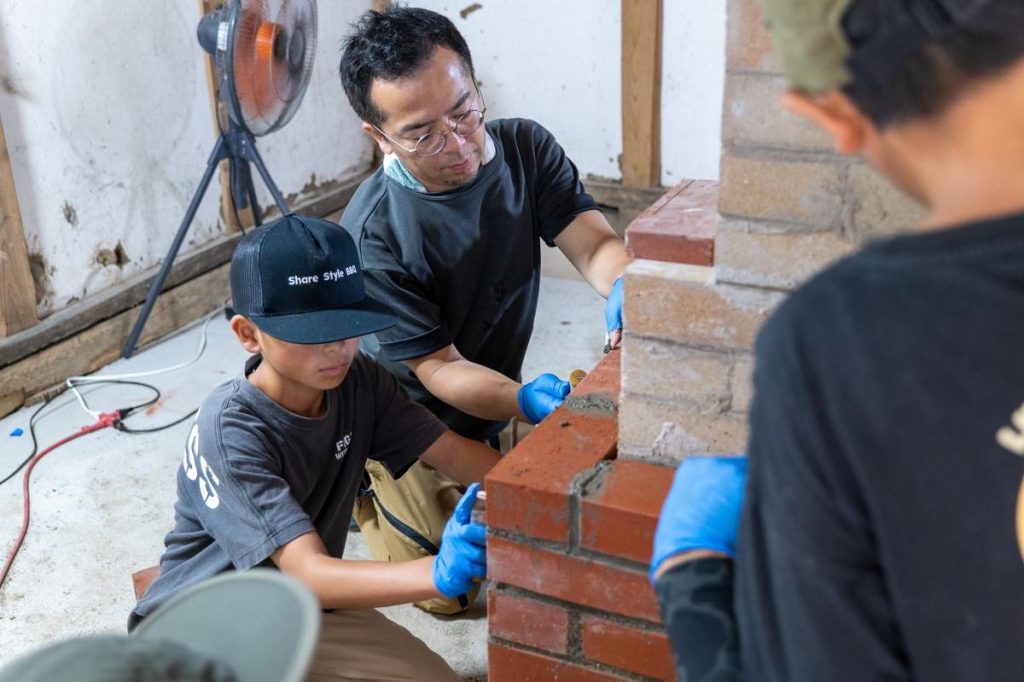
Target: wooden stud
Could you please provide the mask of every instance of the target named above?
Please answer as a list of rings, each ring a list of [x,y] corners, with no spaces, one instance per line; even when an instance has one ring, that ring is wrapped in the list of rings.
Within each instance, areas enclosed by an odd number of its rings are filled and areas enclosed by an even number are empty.
[[[35,284],[32,277],[10,160],[3,127],[0,121],[0,338],[10,336],[37,324]]]
[[[630,187],[651,187],[660,185],[660,133],[662,34],[662,0],[622,0],[622,113],[623,147],[621,163],[623,185]]]

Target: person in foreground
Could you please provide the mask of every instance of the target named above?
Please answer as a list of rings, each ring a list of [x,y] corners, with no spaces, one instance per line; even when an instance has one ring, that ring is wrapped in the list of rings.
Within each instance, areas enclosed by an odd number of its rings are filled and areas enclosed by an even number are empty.
[[[384,154],[383,166],[361,183],[339,222],[359,245],[370,294],[396,308],[400,323],[365,338],[364,345],[411,393],[455,432],[499,447],[498,434],[513,420],[534,424],[544,419],[565,400],[571,384],[550,372],[523,382],[522,364],[533,330],[540,288],[541,244],[560,249],[597,293],[607,298],[604,311],[607,348],[619,346],[622,326],[622,274],[628,260],[623,243],[584,188],[577,169],[551,133],[534,121],[519,119],[484,120],[488,107],[476,80],[470,48],[452,22],[437,12],[394,4],[384,11],[365,12],[346,38],[339,69],[344,90],[364,129]],[[430,542],[451,511],[447,480],[419,464],[397,483],[371,461],[368,492],[357,500],[355,518],[376,558],[414,556],[422,542],[412,541],[388,522],[394,516]],[[460,611],[465,603],[433,600],[418,606],[444,613]]]
[[[927,214],[912,234],[877,241],[829,268],[796,291],[766,324],[756,344],[755,395],[750,414],[749,469],[735,553],[735,615],[742,674],[754,681],[1024,680],[1024,496],[1024,366],[1015,342],[1024,332],[1024,217],[1024,3],[1014,0],[767,0],[765,13],[791,90],[783,98],[787,108],[824,128],[842,153],[861,155],[895,186],[925,204]],[[690,506],[699,516],[681,521],[669,506],[682,503],[675,490],[669,495],[654,555],[656,584],[667,613],[694,618],[693,609],[678,608],[694,595],[668,586],[680,568],[663,568],[671,556],[715,547],[685,530],[715,528],[716,509],[738,510],[741,494],[721,459],[705,468],[683,465],[676,485],[714,491],[723,503]],[[722,580],[728,580],[728,559],[704,554]],[[680,660],[694,652],[693,639],[674,643]],[[705,661],[730,654],[719,639],[720,653],[700,653]],[[693,673],[684,680],[726,679]]]
[[[373,609],[377,607],[469,592],[486,573],[485,527],[469,520],[481,479],[499,456],[487,446],[454,434],[422,406],[409,399],[396,380],[367,355],[358,352],[359,337],[395,324],[393,313],[366,295],[357,250],[350,237],[335,225],[316,218],[290,215],[249,232],[235,250],[230,273],[234,311],[231,326],[243,348],[252,353],[243,375],[221,384],[202,405],[188,438],[178,475],[174,528],[166,537],[159,578],[150,586],[129,617],[130,630],[175,593],[225,571],[272,565],[309,586],[325,610],[311,674],[315,679],[457,680],[446,663],[414,636]],[[445,527],[438,555],[400,563],[342,560],[350,516],[367,458],[378,461],[397,478],[420,458],[468,488]]]

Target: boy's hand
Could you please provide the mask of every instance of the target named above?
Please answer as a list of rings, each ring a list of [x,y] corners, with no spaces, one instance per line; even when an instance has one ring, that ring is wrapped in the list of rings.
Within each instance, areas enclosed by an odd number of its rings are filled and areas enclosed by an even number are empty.
[[[540,422],[561,405],[571,388],[569,382],[561,380],[555,374],[545,373],[520,388],[517,395],[519,408],[530,422],[536,424]]]
[[[619,346],[621,342],[623,325],[622,317],[623,299],[623,285],[622,278],[618,277],[615,281],[607,298],[604,311],[607,335],[604,351],[607,352]]]
[[[650,568],[650,576],[652,583],[660,566],[671,556],[690,550],[708,550],[734,556],[748,463],[747,456],[725,457],[692,457],[684,461],[677,469],[672,486],[662,508],[654,539],[654,548]]]
[[[486,527],[482,524],[470,522],[471,511],[480,487],[480,483],[473,483],[458,503],[451,518],[447,522],[442,536],[440,550],[433,563],[433,580],[436,587],[444,596],[454,598],[469,591],[474,585],[474,578],[486,578]]]

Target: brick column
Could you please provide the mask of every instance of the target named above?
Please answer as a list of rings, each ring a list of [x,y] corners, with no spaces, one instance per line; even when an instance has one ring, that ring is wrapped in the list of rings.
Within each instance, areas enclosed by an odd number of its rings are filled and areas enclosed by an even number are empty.
[[[781,110],[778,100],[785,86],[772,53],[757,0],[728,0],[727,71],[723,108],[723,146],[720,184],[684,183],[660,210],[657,245],[649,236],[651,215],[639,217],[627,231],[627,241],[637,258],[625,278],[625,324],[619,450],[623,456],[669,464],[692,454],[742,452],[746,446],[746,414],[751,396],[752,346],[759,327],[787,293],[830,262],[847,253],[867,239],[908,227],[919,217],[921,209],[886,185],[863,161],[835,154],[829,138],[806,122]],[[713,257],[683,247],[710,235]]]

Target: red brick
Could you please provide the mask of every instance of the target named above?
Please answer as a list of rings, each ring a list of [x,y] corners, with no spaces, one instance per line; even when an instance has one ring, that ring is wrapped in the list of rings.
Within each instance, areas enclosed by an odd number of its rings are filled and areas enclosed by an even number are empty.
[[[488,681],[496,682],[627,682],[627,678],[605,673],[536,653],[511,648],[491,642],[488,647]]]
[[[488,591],[488,630],[490,635],[554,653],[567,654],[569,646],[569,615],[567,610],[555,605],[524,597],[508,594],[496,588]]]
[[[640,258],[707,266],[714,265],[714,248],[715,232],[718,221],[717,182],[686,180],[672,189],[630,223],[625,233],[627,253]]]
[[[663,632],[641,629],[616,623],[594,616],[584,616],[582,623],[582,639],[583,653],[586,658],[607,665],[657,679],[671,681],[676,679],[674,661],[669,641]]]
[[[610,352],[573,392],[565,404],[542,422],[488,474],[486,481],[488,496],[487,520],[490,527],[557,542],[568,541],[570,519],[569,490],[576,476],[615,454],[618,434],[615,407],[619,390],[619,351]]]
[[[662,503],[671,485],[674,472],[673,468],[635,461],[620,460],[611,463],[601,485],[587,494],[582,504],[580,545],[585,548],[642,562],[648,563],[651,555],[654,532]]]
[[[618,396],[620,385],[621,365],[620,352],[617,350],[607,353],[597,365],[590,371],[585,379],[572,392],[571,396],[577,396],[595,393],[604,393],[614,396]]]
[[[502,537],[488,536],[488,576],[493,582],[510,584],[535,593],[608,612],[659,623],[660,615],[653,591],[649,584],[646,571],[618,568],[593,559],[572,556],[515,542]]]

